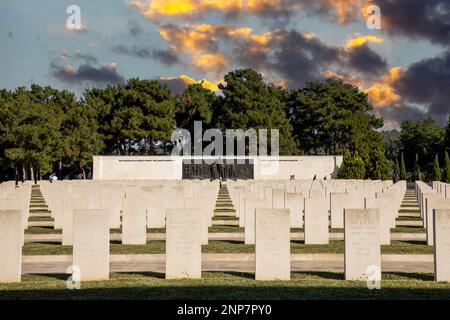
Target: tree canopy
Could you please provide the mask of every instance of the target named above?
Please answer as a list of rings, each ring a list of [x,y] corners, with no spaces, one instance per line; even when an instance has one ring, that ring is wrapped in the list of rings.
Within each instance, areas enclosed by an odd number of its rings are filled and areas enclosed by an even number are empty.
[[[123,85],[87,89],[80,98],[68,91],[33,85],[29,89],[20,87],[13,91],[0,90],[0,166],[2,179],[39,177],[55,172],[62,178],[81,172],[88,176],[92,168],[92,155],[143,155],[168,154],[171,135],[175,127],[193,131],[194,121],[202,121],[204,130],[212,128],[227,129],[268,129],[280,129],[280,155],[310,154],[319,155],[335,155],[348,154],[347,162],[356,164],[358,173],[352,176],[373,179],[384,179],[393,175],[402,176],[403,165],[398,156],[404,151],[407,170],[412,172],[415,153],[419,155],[421,169],[426,169],[429,160],[433,169],[435,155],[440,153],[443,160],[443,149],[445,130],[437,126],[431,119],[424,122],[411,121],[403,123],[401,133],[393,131],[389,136],[378,131],[383,125],[383,120],[374,116],[372,107],[366,94],[353,85],[335,80],[307,83],[304,88],[289,90],[265,81],[261,74],[251,69],[242,69],[229,72],[219,86],[220,91],[214,93],[198,84],[189,85],[182,93],[176,95],[165,85],[155,80],[130,79]]]

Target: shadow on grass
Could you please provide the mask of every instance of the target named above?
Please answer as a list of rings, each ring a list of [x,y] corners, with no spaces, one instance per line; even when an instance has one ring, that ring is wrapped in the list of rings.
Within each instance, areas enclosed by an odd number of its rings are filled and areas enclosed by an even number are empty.
[[[345,280],[345,277],[343,273],[329,272],[318,272],[300,271],[298,272],[292,272],[292,274],[302,275],[306,275],[319,277],[324,279],[337,280]]]
[[[254,273],[244,272],[225,271],[224,271],[221,272],[221,273],[230,275],[247,279],[252,279],[252,281],[255,277],[255,275]]]
[[[392,244],[391,245],[399,244],[412,245],[427,245],[427,241],[415,240],[409,241],[411,240],[406,241],[398,240],[400,241],[396,241]]]
[[[426,281],[434,281],[434,276],[433,274],[413,273],[393,272],[387,272],[386,275],[392,275],[410,279]]]
[[[117,272],[117,274],[128,275],[135,275],[139,276],[150,277],[160,279],[165,279],[165,273],[163,272]]]
[[[58,246],[62,246],[61,240],[56,240],[52,241],[46,241],[32,242],[28,242],[25,244],[38,244],[43,245]],[[63,246],[66,247],[68,246]]]
[[[58,280],[67,280],[71,275],[72,274],[61,273],[57,273],[51,274],[53,273],[45,274],[39,273],[35,273],[31,275],[34,275],[48,278],[52,278]]]
[[[176,300],[197,299],[210,300],[214,299],[253,300],[297,300],[301,299],[312,300],[318,299],[337,300],[368,300],[372,299],[387,300],[415,300],[420,299],[437,300],[450,298],[450,288],[410,288],[406,287],[398,288],[383,288],[379,290],[368,290],[366,286],[356,287],[291,287],[261,284],[257,286],[215,286],[207,285],[195,286],[191,285],[163,286],[137,286],[117,288],[112,287],[100,288],[83,288],[83,282],[80,290],[57,289],[53,290],[16,290],[0,291],[0,300],[12,299],[17,300],[36,299],[40,300],[53,299],[75,300],[80,299],[90,300],[94,299],[103,300],[115,299],[122,300],[130,299],[149,300]]]

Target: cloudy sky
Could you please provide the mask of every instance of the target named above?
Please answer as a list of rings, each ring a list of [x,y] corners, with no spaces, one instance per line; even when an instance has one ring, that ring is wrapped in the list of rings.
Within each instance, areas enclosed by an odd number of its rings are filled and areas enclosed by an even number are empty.
[[[214,91],[226,72],[237,68],[250,67],[262,73],[266,80],[290,88],[300,88],[307,81],[333,77],[353,83],[368,94],[377,115],[384,117],[386,129],[395,128],[403,119],[419,119],[432,115],[441,125],[445,123],[450,113],[450,0],[363,0],[94,0],[2,0],[0,14],[0,88],[12,89],[36,83],[74,91],[80,95],[86,87],[121,83],[132,77],[159,79],[178,93],[191,82],[202,81],[205,87]],[[66,10],[69,5],[78,5],[81,10],[82,30],[69,30],[66,26],[67,15]],[[372,3],[381,8],[381,30],[370,30],[365,23],[368,17],[367,8]]]

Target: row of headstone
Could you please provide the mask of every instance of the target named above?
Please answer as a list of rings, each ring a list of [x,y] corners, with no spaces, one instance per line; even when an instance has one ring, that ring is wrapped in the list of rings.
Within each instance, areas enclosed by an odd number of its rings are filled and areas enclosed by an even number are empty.
[[[359,181],[358,187],[348,188],[348,192],[327,194],[318,191],[319,182],[309,183],[309,189],[304,191],[307,196],[302,193],[291,193],[281,187],[287,182],[274,181],[270,182],[243,182],[235,183],[228,187],[239,218],[239,225],[245,228],[245,244],[254,244],[254,215],[256,209],[288,209],[290,216],[290,228],[304,228],[305,238],[305,244],[328,244],[328,228],[344,228],[344,209],[379,208],[382,213],[382,244],[390,244],[390,229],[395,227],[395,223],[406,189],[406,181],[401,181],[392,186],[391,181],[383,182],[366,181],[367,186]],[[312,192],[315,187],[316,191]],[[275,188],[269,186],[277,186]]]
[[[368,274],[374,274],[371,279],[376,281],[381,275],[381,236],[380,209],[369,208],[365,209],[345,209],[344,214],[345,254],[345,279],[350,280],[367,279]],[[255,209],[254,218],[255,262],[255,279],[260,280],[290,280],[290,217],[287,209],[263,209]],[[73,263],[77,268],[81,281],[92,280],[103,280],[109,278],[109,217],[106,210],[77,210],[73,214]],[[166,278],[201,278],[202,212],[198,209],[174,209],[167,211],[166,251]],[[2,210],[0,214],[0,256],[2,263],[0,282],[13,282],[20,281],[21,267],[21,240],[19,235],[22,227],[19,210]],[[435,273],[437,281],[450,280],[450,209],[444,210],[434,209],[433,222],[433,234],[435,249]],[[314,199],[308,199],[306,206],[309,206]]]
[[[434,214],[435,210],[446,209],[450,209],[450,198],[445,198],[445,194],[438,190],[437,186],[441,183],[434,183],[436,188],[434,190],[428,185],[422,182],[416,182],[416,193],[419,200],[420,212],[424,222],[424,227],[426,230],[427,245],[434,246],[434,222],[433,224]]]
[[[44,195],[48,198],[49,207],[55,220],[55,229],[62,229],[62,245],[71,245],[73,241],[73,211],[79,209],[88,209],[107,210],[110,228],[122,228],[122,244],[146,244],[147,228],[166,228],[166,211],[172,209],[200,209],[203,218],[202,225],[203,244],[208,244],[208,227],[212,224],[211,220],[219,187],[216,182],[203,181],[198,185],[194,183],[174,183],[160,184],[153,182],[133,184],[125,181],[116,181],[112,183],[91,181],[75,182],[69,182],[46,183],[42,187]]]

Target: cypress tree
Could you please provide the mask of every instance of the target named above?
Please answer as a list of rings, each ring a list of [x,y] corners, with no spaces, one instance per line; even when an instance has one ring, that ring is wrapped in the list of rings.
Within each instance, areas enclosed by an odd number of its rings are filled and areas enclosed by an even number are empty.
[[[450,183],[450,160],[448,152],[446,150],[445,155],[444,170],[442,178],[442,182],[449,183]]]
[[[439,163],[439,158],[437,154],[435,157],[433,175],[433,181],[441,181],[442,175],[441,176],[441,171]]]
[[[413,173],[414,171],[414,181],[420,181],[421,179],[421,171],[419,163],[419,159],[418,154],[416,154],[415,159]]]
[[[403,152],[401,154],[400,172],[400,179],[403,181],[407,180],[407,175]]]

